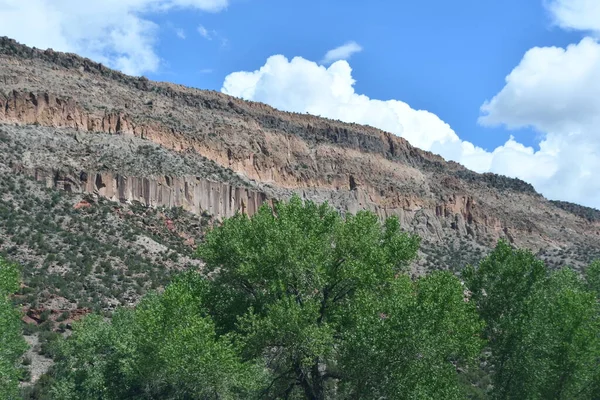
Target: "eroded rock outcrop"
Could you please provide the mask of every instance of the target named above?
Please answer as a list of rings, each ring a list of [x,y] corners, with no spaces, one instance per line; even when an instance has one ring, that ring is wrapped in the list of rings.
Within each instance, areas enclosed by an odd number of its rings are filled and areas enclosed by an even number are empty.
[[[108,172],[88,172],[82,171],[76,176],[57,170],[15,168],[16,172],[24,173],[35,178],[36,180],[45,182],[46,186],[79,193],[91,193],[115,201],[126,203],[138,202],[146,206],[157,207],[181,207],[185,210],[199,215],[207,213],[218,218],[225,218],[233,216],[237,212],[253,215],[261,205],[269,200],[264,193],[240,187],[235,187],[230,184],[222,182],[213,182],[201,177],[189,176],[176,177],[172,176],[150,177],[125,176],[118,173]]]

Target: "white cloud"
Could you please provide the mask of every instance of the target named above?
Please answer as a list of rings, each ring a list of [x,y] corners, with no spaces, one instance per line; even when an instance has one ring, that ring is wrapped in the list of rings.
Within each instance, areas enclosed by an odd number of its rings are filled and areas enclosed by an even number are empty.
[[[546,0],[546,6],[553,16],[555,23],[562,28],[586,31],[595,31],[600,34],[600,1],[596,0]]]
[[[228,46],[229,42],[227,38],[222,36],[215,30],[211,30],[207,29],[204,25],[199,25],[197,28],[198,33],[204,38],[207,40],[211,41],[215,39],[219,42],[221,47],[224,48]]]
[[[199,25],[197,29],[198,33],[203,37],[208,40],[212,40],[212,35],[203,25]]]
[[[484,114],[479,121],[486,125],[504,124],[512,128],[531,126],[543,132],[571,132],[578,131],[598,121],[600,114],[600,44],[591,38],[584,38],[580,43],[570,45],[565,49],[556,47],[532,48],[524,56],[520,63],[506,78],[506,85],[492,100],[484,103],[482,109]]]
[[[0,0],[0,34],[11,37],[27,45],[77,53],[91,58],[127,73],[136,75],[157,70],[161,61],[154,49],[158,26],[146,18],[149,13],[166,12],[175,9],[189,9],[210,12],[219,12],[228,6],[228,0],[37,0]]]
[[[184,30],[180,28],[177,28],[175,31],[176,35],[181,39],[186,39],[186,35]]]
[[[355,92],[351,68],[347,61],[338,61],[327,67],[299,57],[290,60],[280,55],[271,56],[259,70],[236,72],[226,76],[222,89],[224,93],[250,100],[263,102],[284,110],[312,114],[345,121],[371,125],[389,131],[405,138],[415,146],[437,153],[479,172],[494,172],[523,179],[533,184],[537,189],[550,198],[573,201],[600,208],[600,180],[593,177],[600,169],[600,131],[594,126],[600,126],[600,47],[594,40],[586,39],[579,44],[565,49],[553,48],[533,49],[525,55],[521,63],[507,78],[507,86],[481,109],[486,113],[480,121],[487,124],[506,124],[512,127],[532,126],[546,133],[538,151],[519,143],[512,137],[503,145],[490,152],[460,139],[450,126],[435,115],[425,110],[416,110],[400,100],[376,100]]]
[[[495,96],[481,107],[484,114],[480,119],[481,124],[494,125],[503,124],[511,128],[530,126],[544,133],[545,137],[540,144],[540,150],[529,155],[526,159],[536,161],[531,165],[522,164],[522,170],[531,169],[534,176],[529,178],[539,190],[551,197],[574,201],[600,207],[600,180],[596,178],[600,167],[600,43],[588,37],[577,44],[570,45],[565,49],[555,47],[533,48],[527,52],[517,67],[507,76],[505,87]]]
[[[329,50],[325,55],[321,63],[324,64],[329,64],[336,61],[349,59],[353,54],[360,52],[364,49],[357,43],[353,41],[350,41],[339,47]]]

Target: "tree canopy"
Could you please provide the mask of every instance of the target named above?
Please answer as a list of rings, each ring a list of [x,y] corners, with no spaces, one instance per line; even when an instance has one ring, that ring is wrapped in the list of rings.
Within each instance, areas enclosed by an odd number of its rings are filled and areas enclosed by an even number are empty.
[[[397,218],[388,218],[382,225],[373,213],[363,211],[344,218],[326,204],[303,203],[297,196],[288,203],[277,203],[274,208],[264,207],[251,218],[239,215],[224,222],[222,226],[209,233],[198,251],[213,279],[209,287],[209,309],[219,332],[232,333],[240,344],[244,358],[265,360],[271,376],[271,383],[263,394],[270,398],[300,396],[311,399],[330,398],[335,393],[352,398],[378,398],[398,393],[406,397],[417,396],[429,386],[429,395],[459,395],[458,384],[451,359],[462,360],[478,354],[478,318],[474,308],[463,300],[463,290],[458,280],[447,272],[413,282],[404,274],[408,265],[416,256],[420,239],[402,231]]]
[[[528,251],[514,249],[505,242],[500,242],[493,253],[479,264],[479,268],[469,268],[464,274],[479,312],[486,323],[485,334],[491,353],[494,386],[493,397],[501,399],[599,399],[600,357],[600,309],[596,293],[587,288],[595,285],[595,266],[589,270],[592,277],[587,283],[571,269],[550,271]]]
[[[177,278],[163,293],[146,296],[135,310],[119,310],[108,324],[101,316],[88,317],[76,326],[71,337],[60,345],[53,389],[54,397],[64,399],[114,399],[135,398],[162,399],[213,398],[461,398],[462,392],[456,369],[478,355],[482,342],[479,335],[482,327],[474,306],[465,299],[463,286],[453,274],[440,272],[414,281],[405,272],[418,251],[419,239],[402,231],[397,219],[391,217],[382,224],[373,213],[364,212],[344,217],[330,207],[294,199],[276,204],[273,208],[264,205],[254,216],[237,215],[208,233],[197,251],[206,264],[203,273],[189,272]]]
[[[18,361],[27,348],[27,346],[22,336],[21,327],[20,315],[18,311],[12,304],[9,296],[18,291],[20,280],[20,272],[17,265],[8,262],[0,256],[0,398],[9,400],[17,398],[19,378],[21,373],[17,367]]]
[[[123,399],[222,399],[245,398],[256,392],[256,388],[263,382],[261,368],[253,362],[246,363],[241,361],[234,346],[227,336],[216,337],[213,321],[207,315],[204,300],[206,289],[206,279],[195,273],[187,273],[177,278],[161,295],[154,294],[146,296],[135,310],[121,309],[114,315],[110,324],[98,315],[89,316],[76,326],[69,340],[61,342],[57,367],[54,373],[58,377],[51,391],[53,398],[64,400]]]

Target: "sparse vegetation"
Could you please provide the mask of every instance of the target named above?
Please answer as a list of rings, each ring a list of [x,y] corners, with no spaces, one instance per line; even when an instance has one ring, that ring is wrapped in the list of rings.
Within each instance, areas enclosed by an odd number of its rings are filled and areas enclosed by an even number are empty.
[[[527,193],[539,196],[532,185],[520,179],[507,177],[507,176],[490,173],[479,174],[467,169],[461,169],[456,172],[457,177],[468,182],[480,182],[492,188],[498,189],[501,192],[512,190],[518,192]]]
[[[22,264],[24,285],[18,292],[18,299],[30,308],[41,309],[41,319],[54,319],[72,309],[112,310],[118,304],[133,304],[141,294],[165,285],[173,272],[197,264],[193,257],[193,250],[178,233],[183,233],[190,237],[200,238],[207,224],[200,223],[199,218],[176,209],[164,210],[145,207],[120,205],[103,199],[76,195],[41,187],[39,183],[10,174],[1,174],[0,183],[0,238],[0,253]],[[83,200],[90,206],[76,210],[74,205]],[[166,224],[166,220],[172,221],[172,230]],[[59,308],[48,304],[62,304]]]
[[[600,221],[600,210],[595,209],[568,202],[562,201],[550,201],[555,205],[560,208],[583,218],[591,222],[596,222]]]

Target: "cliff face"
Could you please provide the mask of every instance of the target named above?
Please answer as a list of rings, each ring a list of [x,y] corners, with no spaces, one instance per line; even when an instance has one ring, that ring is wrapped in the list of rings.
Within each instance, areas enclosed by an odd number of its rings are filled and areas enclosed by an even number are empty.
[[[29,176],[49,187],[76,193],[91,193],[117,202],[126,203],[138,202],[150,207],[180,207],[196,215],[207,214],[221,218],[233,216],[237,212],[252,214],[268,199],[267,194],[251,183],[235,177],[233,173],[203,158],[191,156],[186,157],[172,151],[166,151],[157,145],[149,145],[145,140],[100,134],[82,136],[73,130],[62,130],[58,132],[54,129],[31,126],[5,126],[0,126],[0,138],[4,144],[0,150],[4,162],[8,164],[13,172]]]
[[[73,130],[82,135],[113,134],[112,162],[92,163],[70,155],[70,164],[61,159],[43,162],[34,155],[46,151],[30,143],[31,161],[15,160],[15,168],[68,190],[93,192],[117,201],[139,201],[148,205],[179,206],[196,213],[208,212],[219,217],[227,217],[238,211],[251,213],[264,201],[288,197],[295,192],[308,199],[329,202],[346,213],[368,208],[381,216],[398,215],[403,226],[433,241],[457,237],[485,245],[501,237],[535,250],[583,243],[587,246],[600,247],[598,221],[582,218],[547,201],[525,182],[491,174],[477,174],[433,154],[416,149],[403,139],[377,129],[299,114],[281,112],[263,104],[242,101],[219,93],[199,90],[127,76],[75,55],[30,49],[6,38],[0,38],[0,124],[35,125],[54,129],[53,135],[65,135]],[[118,159],[119,149],[127,146],[127,138],[147,142],[169,151],[173,159],[200,156],[222,168],[221,174],[207,176],[205,172],[166,167],[160,164],[130,172]],[[10,134],[16,140],[27,133],[14,131]],[[143,154],[134,158],[133,164],[139,163]]]
[[[144,205],[154,207],[180,207],[189,212],[199,215],[205,213],[222,218],[232,217],[237,211],[251,215],[267,200],[266,194],[220,182],[214,182],[194,176],[131,177],[112,172],[81,172],[77,177],[60,170],[50,170],[38,168],[28,169],[16,167],[13,171],[25,174],[45,183],[47,187],[52,187],[76,193],[93,193],[113,201],[124,203],[138,202]]]

